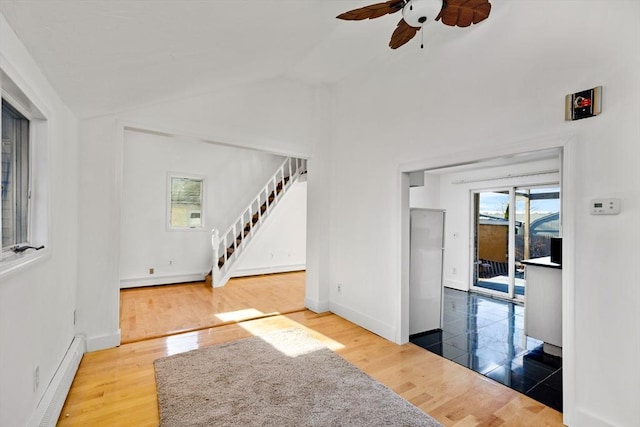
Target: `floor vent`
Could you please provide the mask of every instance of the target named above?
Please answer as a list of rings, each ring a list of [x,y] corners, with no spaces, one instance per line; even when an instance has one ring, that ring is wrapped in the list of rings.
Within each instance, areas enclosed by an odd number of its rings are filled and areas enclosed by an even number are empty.
[[[86,348],[85,338],[79,335],[74,338],[62,361],[47,388],[35,411],[29,426],[54,427],[58,420],[68,393]]]

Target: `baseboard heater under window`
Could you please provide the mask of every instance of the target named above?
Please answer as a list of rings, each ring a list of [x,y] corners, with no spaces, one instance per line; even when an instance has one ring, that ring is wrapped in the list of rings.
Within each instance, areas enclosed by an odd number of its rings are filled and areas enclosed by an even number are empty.
[[[78,335],[73,340],[57,370],[42,397],[29,423],[29,426],[48,427],[55,427],[58,420],[71,385],[85,351],[86,345],[84,336]]]

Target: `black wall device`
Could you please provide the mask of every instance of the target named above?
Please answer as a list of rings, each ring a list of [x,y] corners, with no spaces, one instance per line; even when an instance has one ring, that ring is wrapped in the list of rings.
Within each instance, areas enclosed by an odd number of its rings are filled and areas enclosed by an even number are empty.
[[[550,241],[550,258],[551,256],[550,262],[562,265],[562,238],[552,237]]]

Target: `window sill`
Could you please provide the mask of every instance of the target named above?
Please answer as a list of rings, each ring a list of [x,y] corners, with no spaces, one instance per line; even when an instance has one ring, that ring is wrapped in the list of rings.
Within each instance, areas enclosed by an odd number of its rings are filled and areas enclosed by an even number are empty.
[[[50,251],[47,247],[39,251],[32,251],[20,254],[14,253],[3,255],[0,261],[0,279],[6,279],[11,276],[32,267],[49,258],[50,256]]]
[[[182,228],[176,227],[167,227],[166,231],[169,232],[208,232],[208,230],[203,227],[195,227],[191,228],[187,227]]]

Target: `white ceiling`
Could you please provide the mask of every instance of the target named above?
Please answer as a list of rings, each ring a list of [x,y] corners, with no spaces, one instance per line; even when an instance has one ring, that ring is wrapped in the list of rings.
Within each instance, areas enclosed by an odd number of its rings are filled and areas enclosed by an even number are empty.
[[[312,84],[331,83],[402,54],[401,49],[419,49],[418,39],[395,52],[386,46],[400,14],[359,22],[340,21],[335,18],[336,14],[376,1],[343,0],[74,0],[1,0],[0,10],[63,99],[80,118],[120,111],[155,102],[277,77],[286,77]],[[450,28],[435,22],[434,27]]]
[[[387,46],[391,35],[401,17],[400,13],[375,19],[356,22],[335,19],[339,13],[379,1],[368,0],[0,0],[0,10],[61,97],[79,117],[87,117],[125,110],[157,102],[278,77],[290,78],[311,84],[329,84],[371,68],[379,67],[390,61],[398,62],[408,55],[428,54],[433,62],[446,46],[445,55],[451,55],[451,41],[468,36],[475,26],[463,29],[433,23],[423,30],[427,48],[420,52],[420,35],[397,51]],[[493,0],[492,16],[487,22],[499,19],[503,9],[509,9],[507,0]]]

